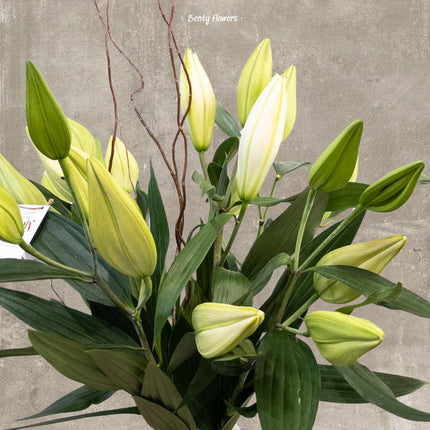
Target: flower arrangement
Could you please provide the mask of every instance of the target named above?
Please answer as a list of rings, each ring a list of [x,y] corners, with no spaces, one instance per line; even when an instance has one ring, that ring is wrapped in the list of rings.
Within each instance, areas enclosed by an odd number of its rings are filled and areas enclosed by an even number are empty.
[[[296,68],[290,65],[282,74],[273,74],[270,40],[262,40],[241,70],[237,94],[239,124],[216,99],[211,83],[196,53],[188,48],[182,58],[169,21],[162,12],[169,30],[172,58],[176,53],[180,63],[180,74],[173,64],[178,100],[177,134],[172,145],[173,155],[180,136],[187,143],[186,129],[202,167],[192,175],[208,205],[208,216],[185,236],[184,229],[186,182],[175,161],[171,164],[138,109],[136,115],[160,149],[177,191],[180,210],[174,227],[176,247],[174,262],[166,268],[170,228],[153,168],[146,190],[137,182],[139,164],[114,131],[103,159],[100,142],[82,125],[66,117],[37,67],[31,61],[27,63],[26,107],[28,134],[46,168],[40,185],[26,180],[0,155],[0,240],[20,247],[33,259],[0,259],[0,282],[12,282],[45,279],[63,279],[80,294],[89,311],[85,313],[23,292],[0,288],[0,305],[30,326],[28,335],[31,347],[1,351],[1,357],[38,354],[65,376],[84,385],[41,411],[37,417],[83,410],[110,397],[118,389],[131,394],[133,407],[104,411],[105,415],[124,413],[140,414],[152,428],[160,430],[192,429],[211,430],[232,430],[240,416],[251,417],[257,414],[263,429],[312,429],[320,400],[343,403],[372,403],[405,419],[430,422],[430,413],[411,408],[396,398],[419,389],[425,382],[415,378],[373,372],[357,360],[384,340],[384,331],[369,320],[351,314],[371,304],[430,318],[430,303],[408,289],[379,275],[406,243],[402,234],[352,244],[367,211],[389,213],[407,202],[418,182],[428,182],[421,160],[401,167],[369,185],[355,182],[363,123],[359,119],[345,128],[312,165],[303,192],[284,199],[274,197],[276,184],[292,171],[309,163],[275,162],[278,150],[293,128],[296,116]],[[232,250],[249,206],[258,206],[260,217],[257,236],[243,261],[239,261]],[[20,205],[47,205],[52,206],[34,240],[25,240]],[[260,309],[254,307],[254,297],[269,285],[274,270],[283,270]],[[261,195],[261,187],[274,166],[274,183],[270,196]],[[309,311],[310,306],[323,301],[340,306],[334,311]],[[212,139],[215,123],[227,136],[218,146]],[[282,207],[282,213],[271,221],[268,216],[271,206]],[[209,164],[205,153],[212,144],[217,146]],[[331,364],[318,364],[316,351]],[[74,419],[68,416],[47,423]]]

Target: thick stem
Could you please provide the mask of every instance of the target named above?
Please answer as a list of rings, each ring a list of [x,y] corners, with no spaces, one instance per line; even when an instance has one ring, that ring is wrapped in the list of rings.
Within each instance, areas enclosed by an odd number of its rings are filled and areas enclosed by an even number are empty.
[[[293,272],[297,272],[299,265],[299,259],[302,242],[306,226],[317,192],[316,190],[310,189],[309,190],[305,206],[303,212],[296,241],[293,265]]]
[[[235,239],[239,230],[241,224],[246,211],[248,206],[248,202],[243,202],[241,208],[239,215],[234,228],[232,234],[224,252],[221,258],[219,266],[220,265],[221,267],[224,263],[229,253]]]
[[[289,317],[282,324],[283,327],[287,327],[297,319],[301,315],[318,299],[318,295],[315,293],[298,309]]]
[[[19,244],[19,246],[28,253],[43,262],[49,265],[60,269],[76,277],[76,279],[86,283],[93,283],[93,275],[90,273],[78,270],[62,264],[46,256],[38,251],[30,245],[23,240]]]
[[[140,311],[138,311],[132,314],[132,321],[138,334],[141,343],[145,350],[145,354],[146,354],[148,360],[156,365],[157,364],[153,354],[148,340],[145,333],[141,322]]]
[[[302,272],[304,270],[308,267],[317,255],[337,236],[359,215],[366,209],[359,205],[355,209],[349,216],[344,219],[322,243],[318,246],[298,268],[298,271]]]

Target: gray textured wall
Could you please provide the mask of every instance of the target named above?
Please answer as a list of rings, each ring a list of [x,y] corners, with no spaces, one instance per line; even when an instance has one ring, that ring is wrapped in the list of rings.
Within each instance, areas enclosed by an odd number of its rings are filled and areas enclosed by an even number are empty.
[[[294,130],[280,151],[278,159],[314,160],[323,149],[348,123],[361,116],[365,125],[360,154],[359,181],[372,181],[400,165],[420,159],[429,163],[428,138],[430,134],[429,53],[430,5],[426,0],[386,0],[359,2],[348,0],[256,1],[195,0],[178,3],[174,27],[181,49],[188,46],[196,50],[210,77],[217,96],[230,111],[236,115],[235,87],[243,64],[258,42],[267,37],[272,39],[274,71],[281,72],[292,63],[297,67],[298,115]],[[28,177],[39,180],[42,169],[25,134],[25,61],[31,59],[40,68],[67,115],[83,124],[105,144],[112,131],[113,111],[107,80],[103,33],[92,1],[2,0],[0,4],[0,152]],[[166,145],[172,138],[175,108],[166,46],[166,29],[158,13],[155,1],[111,0],[112,33],[144,74],[147,89],[135,99],[153,129]],[[369,214],[359,239],[364,240],[401,233],[409,237],[402,253],[385,272],[387,277],[404,282],[405,286],[429,299],[429,189],[420,186],[405,207],[393,214]],[[358,314],[370,318],[385,330],[386,340],[362,360],[372,368],[430,380],[429,323],[420,318],[371,307]],[[40,358],[0,359],[0,428],[11,426],[14,419],[35,413],[78,385],[67,380],[53,370]],[[141,181],[147,183],[149,157],[153,160],[172,222],[176,212],[176,202],[171,183],[155,148],[136,119],[128,95],[139,85],[136,75],[120,56],[112,54],[113,77],[118,100],[123,137],[142,166]],[[341,407],[337,405],[321,403],[316,422],[316,429],[378,429],[407,430],[428,428],[428,424],[411,423],[367,405]],[[0,348],[28,346],[25,326],[6,311],[0,309]],[[113,417],[50,426],[60,429],[132,429],[143,428],[140,417]],[[207,24],[188,21],[189,15],[209,15],[238,16],[238,22]],[[10,286],[50,298],[55,297],[48,281]],[[306,172],[297,172],[279,188],[279,195],[288,195],[306,182]],[[404,401],[416,407],[429,410],[430,391],[428,387]],[[195,208],[200,203],[196,186],[190,183],[189,187],[197,196],[189,201],[187,228],[192,225],[200,214]],[[82,308],[76,295],[56,280],[54,288],[68,304]],[[120,394],[95,410],[131,404],[125,395]],[[246,223],[241,236],[243,240],[254,238],[256,220]],[[243,421],[245,429],[259,429],[258,421]],[[190,172],[198,166],[197,157],[192,152]]]

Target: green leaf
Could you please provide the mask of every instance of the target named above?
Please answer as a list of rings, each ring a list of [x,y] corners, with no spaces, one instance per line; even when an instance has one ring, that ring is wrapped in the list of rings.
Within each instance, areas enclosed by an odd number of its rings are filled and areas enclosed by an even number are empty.
[[[226,134],[231,137],[236,137],[240,136],[239,128],[236,122],[232,116],[217,99],[216,104],[216,111],[215,122],[222,131]]]
[[[112,383],[100,369],[86,352],[89,349],[87,345],[61,337],[55,334],[29,330],[28,335],[31,342],[36,351],[58,371],[68,378],[101,390],[115,390],[119,388]]]
[[[74,276],[63,270],[37,261],[31,260],[11,259],[5,258],[7,259],[0,259],[0,282],[13,282],[34,280],[53,279],[62,279],[73,278]],[[88,289],[88,284],[86,284]]]
[[[93,316],[88,315],[65,306],[57,302],[45,300],[27,293],[1,288],[0,289],[0,305],[34,329],[59,335],[76,341],[85,343],[108,344],[124,344],[134,346],[138,345],[128,335],[121,330],[105,321]]]
[[[250,201],[250,205],[251,204],[261,207],[270,207],[275,206],[279,204],[287,202],[291,202],[295,200],[295,198],[291,198],[291,197],[283,199],[279,199],[272,197],[257,197]]]
[[[34,181],[29,181],[36,186],[48,201],[53,200],[51,207],[56,210],[59,214],[69,218],[71,217],[71,204],[64,201],[54,194],[49,190],[42,185]]]
[[[242,416],[246,417],[247,418],[253,418],[258,412],[256,403],[250,406],[244,407],[238,407],[233,405],[228,402],[226,402],[229,407]]]
[[[86,237],[81,227],[72,221],[62,216],[52,213],[48,213],[36,236],[32,242],[33,247],[50,258],[71,267],[93,273],[92,256],[89,250]],[[132,305],[128,277],[115,270],[100,258],[98,264],[101,277],[106,281],[117,296],[127,305]],[[112,305],[111,301],[105,295],[96,285],[92,287],[84,283],[69,280],[68,283],[82,295],[86,299],[107,305]]]
[[[175,349],[170,360],[167,370],[167,373],[170,374],[176,370],[179,366],[187,360],[198,351],[196,346],[194,332],[188,332],[183,335]]]
[[[81,414],[69,417],[60,418],[52,420],[16,427],[5,429],[6,430],[18,430],[31,428],[48,425],[72,421],[82,419],[102,416],[106,416],[124,414],[135,414],[140,415],[138,408],[134,407],[130,407],[126,408],[121,408],[110,410],[101,411],[84,414]]]
[[[349,208],[357,207],[359,203],[359,199],[362,193],[368,186],[367,184],[358,183],[352,182],[348,182],[345,187],[339,190],[331,192],[328,200],[326,210],[329,211],[342,211]]]
[[[250,284],[249,280],[241,273],[225,269],[221,267],[217,267],[214,274],[213,283],[212,301],[218,303],[232,304],[237,300],[249,292]]]
[[[164,278],[159,290],[155,319],[154,338],[159,339],[163,327],[178,297],[190,278],[202,262],[212,245],[216,237],[231,217],[231,214],[222,214],[217,216],[204,226],[186,245],[178,255],[167,274]]]
[[[306,188],[298,197],[285,211],[268,226],[254,243],[245,260],[242,267],[242,273],[252,281],[253,279],[271,258],[283,252],[290,255],[294,253],[295,245],[300,221],[307,198],[308,191]],[[318,193],[309,218],[303,240],[303,246],[311,240],[325,210],[328,194],[324,193]]]
[[[263,339],[260,346],[262,356],[257,359],[255,373],[255,390],[257,398],[257,407],[261,424],[263,430],[281,429],[288,430],[308,430],[312,429],[318,406],[320,391],[320,379],[318,366],[308,346],[285,331],[278,331],[269,332]]]
[[[12,349],[8,349],[0,350],[0,358],[12,357],[19,356],[24,356],[39,355],[36,350],[32,347],[26,347],[24,348]]]
[[[144,218],[146,219],[148,214],[149,206],[148,195],[140,186],[139,182],[138,181],[135,190],[136,188],[136,200],[140,210]]]
[[[182,397],[168,376],[153,363],[149,363],[147,366],[141,392],[141,396],[147,400],[155,402],[162,405],[170,411],[175,413],[175,415],[181,422],[186,424],[185,429],[197,429],[194,420],[188,407],[183,405]],[[168,427],[163,427],[167,430]]]
[[[273,165],[275,169],[276,173],[276,174],[279,179],[286,175],[286,174],[303,167],[312,165],[310,164],[312,163],[307,162],[288,160],[287,161],[279,162],[274,162]]]
[[[362,398],[393,414],[412,421],[430,421],[430,413],[418,410],[404,404],[397,400],[394,394],[386,384],[376,375],[366,367],[357,362],[347,367],[336,367],[337,370]]]
[[[205,179],[198,171],[194,171],[192,175],[192,178],[194,182],[195,182],[199,185],[202,192],[202,196],[206,194],[210,200],[211,199],[213,198],[215,194],[215,186],[205,180]]]
[[[140,393],[141,384],[144,377],[147,362],[139,351],[125,350],[97,349],[91,349],[86,352],[114,385],[130,393],[135,395]]]
[[[189,430],[189,427],[178,417],[166,408],[154,402],[152,402],[144,398],[137,396],[133,396],[139,411],[151,428],[155,430]]]
[[[310,269],[316,272],[327,278],[336,280],[344,283],[367,297],[375,293],[388,295],[396,290],[397,284],[396,284],[381,276],[360,268],[348,266],[316,266]],[[430,302],[419,296],[406,288],[402,288],[400,294],[386,299],[378,304],[393,309],[402,310],[424,318],[430,318]]]
[[[62,397],[40,412],[31,416],[24,418],[25,419],[33,419],[56,414],[74,412],[83,410],[94,404],[99,404],[110,398],[115,391],[99,390],[85,385]]]
[[[155,242],[157,253],[157,262],[155,270],[152,276],[154,289],[154,293],[155,295],[165,268],[165,259],[169,244],[169,226],[167,220],[163,202],[153,168],[151,161],[150,166],[150,179],[148,187],[148,201],[150,217],[150,229]]]
[[[238,137],[230,137],[221,143],[216,150],[213,158],[212,162],[220,167],[224,165],[226,161],[229,162],[233,159],[238,150],[239,145],[239,141]]]
[[[334,366],[319,364],[321,379],[321,390],[320,399],[321,401],[341,403],[367,403],[345,380],[339,373]],[[427,382],[413,378],[397,375],[378,372],[374,372],[391,390],[396,397],[407,395],[417,390],[427,384]]]

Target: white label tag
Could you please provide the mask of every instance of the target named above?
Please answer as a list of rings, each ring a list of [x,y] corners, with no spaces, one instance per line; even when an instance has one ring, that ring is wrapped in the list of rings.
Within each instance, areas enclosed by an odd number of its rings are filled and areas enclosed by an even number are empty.
[[[23,238],[25,242],[29,244],[33,238],[50,208],[49,204],[41,206],[37,205],[19,205],[19,207],[24,227],[24,231]],[[6,242],[0,240],[0,258],[3,259],[10,258],[21,259],[32,258],[27,254],[17,245]]]

